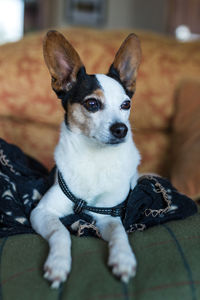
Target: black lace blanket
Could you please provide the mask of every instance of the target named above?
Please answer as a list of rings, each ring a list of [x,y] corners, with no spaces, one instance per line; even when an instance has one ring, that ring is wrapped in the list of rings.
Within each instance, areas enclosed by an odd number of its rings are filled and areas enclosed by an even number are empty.
[[[23,233],[34,233],[29,220],[31,210],[35,207],[42,196],[49,188],[53,183],[54,179],[55,169],[50,172],[36,160],[23,153],[18,147],[7,143],[0,138],[0,237]],[[143,230],[149,227],[172,220],[178,219],[182,219],[197,212],[196,204],[188,197],[178,192],[171,184],[168,180],[158,176],[142,176],[139,180],[134,190],[130,191],[129,195],[126,200],[126,206],[122,220],[125,228],[128,233],[138,230]],[[74,214],[70,215],[61,219],[64,225],[73,233],[80,236],[91,235],[100,237],[99,233],[91,216],[86,213],[86,211],[78,215]]]

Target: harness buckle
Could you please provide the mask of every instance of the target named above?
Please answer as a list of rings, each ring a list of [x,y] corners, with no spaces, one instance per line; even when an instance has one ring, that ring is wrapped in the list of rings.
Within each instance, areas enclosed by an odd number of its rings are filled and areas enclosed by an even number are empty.
[[[87,206],[87,202],[81,199],[79,199],[75,204],[73,208],[74,212],[77,214],[81,213],[83,209]]]

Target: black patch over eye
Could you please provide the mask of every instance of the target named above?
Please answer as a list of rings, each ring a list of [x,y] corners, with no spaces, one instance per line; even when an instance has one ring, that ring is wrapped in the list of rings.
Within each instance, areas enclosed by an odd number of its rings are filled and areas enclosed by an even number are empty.
[[[131,106],[131,104],[130,100],[125,100],[121,105],[121,107],[120,108],[124,110],[129,110]]]
[[[101,103],[100,101],[94,98],[89,98],[83,102],[83,106],[89,111],[94,113],[95,112],[96,112],[101,109],[102,104]]]

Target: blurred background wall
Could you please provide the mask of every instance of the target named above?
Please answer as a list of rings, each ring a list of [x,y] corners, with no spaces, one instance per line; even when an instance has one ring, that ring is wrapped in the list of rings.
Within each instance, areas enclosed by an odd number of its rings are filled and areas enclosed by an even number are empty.
[[[0,43],[19,39],[24,33],[44,29],[65,26],[88,26],[98,28],[114,29],[127,28],[149,30],[161,33],[174,35],[179,33],[183,40],[198,38],[200,33],[200,0],[0,0]],[[179,28],[180,24],[183,27]]]
[[[99,13],[101,10],[98,6],[102,6],[102,14],[99,24],[97,22],[96,26],[102,27],[109,29],[118,28],[139,28],[159,31],[160,32],[165,32],[166,28],[169,2],[168,0],[56,0],[58,1],[50,0],[36,0],[34,1],[26,1],[27,8],[33,2],[40,7],[40,13],[43,14],[43,26],[62,26],[67,24],[86,25],[95,26],[95,24],[87,24],[86,19],[85,22],[79,20],[73,20],[73,8],[78,8],[84,12],[92,10],[96,6]],[[88,23],[91,18],[89,15],[88,19]]]

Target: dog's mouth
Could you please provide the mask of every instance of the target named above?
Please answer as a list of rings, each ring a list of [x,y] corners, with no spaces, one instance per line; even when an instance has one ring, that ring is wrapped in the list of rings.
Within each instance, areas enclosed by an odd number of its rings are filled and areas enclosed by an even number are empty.
[[[93,137],[93,139],[97,142],[102,145],[118,145],[124,143],[126,141],[126,137],[120,139],[114,138],[106,139],[106,140],[95,138],[97,137]]]
[[[106,142],[105,144],[110,145],[117,145],[125,142],[126,139],[124,138],[120,139],[112,139]]]

